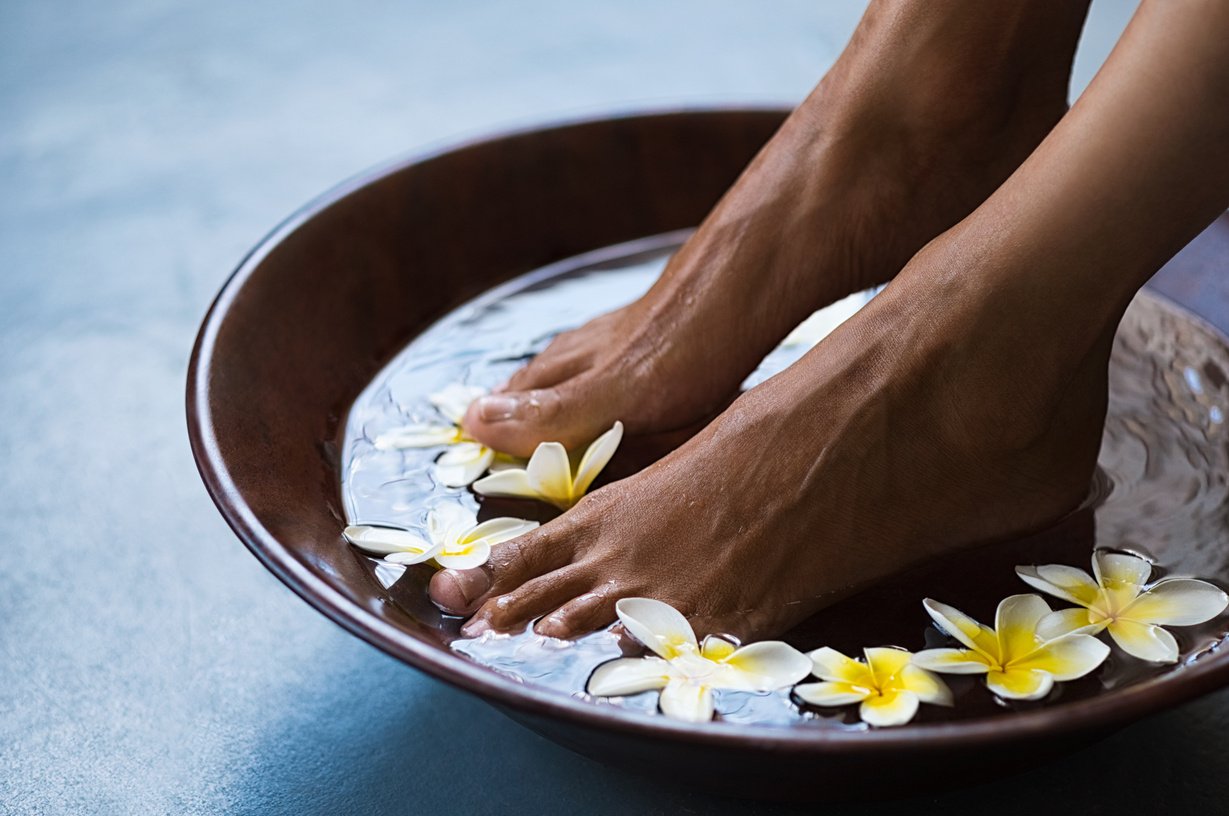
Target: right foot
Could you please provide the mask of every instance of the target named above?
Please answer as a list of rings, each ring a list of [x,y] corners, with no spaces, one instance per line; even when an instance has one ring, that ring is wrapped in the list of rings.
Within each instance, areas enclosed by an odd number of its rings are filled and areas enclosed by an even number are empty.
[[[527,457],[541,441],[559,441],[569,448],[584,445],[620,419],[633,435],[675,430],[708,418],[725,404],[768,351],[811,312],[846,295],[886,281],[929,240],[968,214],[1016,168],[1066,110],[1066,77],[1075,37],[1048,35],[1049,52],[1031,41],[1029,60],[982,43],[973,31],[962,30],[940,56],[910,44],[921,34],[918,23],[905,32],[894,12],[872,7],[837,64],[752,163],[642,299],[562,335],[495,394],[475,402],[464,420],[469,433],[498,450]],[[1058,11],[1077,22],[1083,16],[1068,9]]]

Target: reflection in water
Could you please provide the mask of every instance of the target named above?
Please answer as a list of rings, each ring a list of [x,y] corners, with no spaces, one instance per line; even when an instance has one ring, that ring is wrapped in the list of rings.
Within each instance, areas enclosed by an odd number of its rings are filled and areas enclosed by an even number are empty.
[[[995,604],[1004,596],[1030,590],[1013,575],[1015,564],[1064,563],[1087,569],[1093,547],[1121,549],[1145,556],[1158,564],[1154,576],[1189,575],[1229,584],[1229,350],[1213,331],[1159,299],[1142,294],[1130,309],[1118,332],[1110,374],[1110,399],[1098,477],[1084,507],[1040,535],[966,551],[903,573],[817,614],[785,637],[803,650],[828,645],[852,655],[867,645],[893,644],[916,650],[945,643],[920,606],[924,595],[944,599],[981,620],[992,620]],[[437,450],[378,451],[371,442],[381,433],[406,424],[438,420],[425,396],[455,382],[491,387],[503,381],[558,333],[634,299],[652,283],[664,264],[666,251],[653,251],[551,275],[549,270],[524,277],[453,312],[416,339],[384,370],[353,405],[346,430],[342,491],[349,523],[388,524],[424,531],[428,510],[440,503],[458,502],[479,511],[480,518],[506,514],[548,521],[556,511],[529,503],[488,500],[481,507],[469,491],[437,485],[430,470]],[[623,653],[618,637],[601,631],[570,643],[525,633],[460,640],[457,620],[440,614],[424,596],[430,567],[403,568],[368,558],[375,593],[382,590],[416,619],[447,632],[454,649],[508,677],[579,697],[592,668]],[[726,691],[717,693],[723,720],[857,729],[856,710],[799,712],[786,691],[762,694]],[[1151,666],[1114,652],[1103,668],[1084,680],[1059,685],[1045,704],[1084,697],[1181,668]],[[953,710],[926,706],[916,722],[983,716],[1044,703],[998,703],[974,677],[946,676],[957,699]],[[1186,663],[1219,644],[1227,624],[1220,619],[1200,626],[1175,629]],[[609,469],[614,477],[627,474],[662,454],[672,440],[629,441]],[[784,368],[808,349],[806,343],[788,343],[768,356],[746,384],[753,385]],[[593,703],[653,711],[655,693]],[[870,297],[865,294],[828,310],[828,329]]]

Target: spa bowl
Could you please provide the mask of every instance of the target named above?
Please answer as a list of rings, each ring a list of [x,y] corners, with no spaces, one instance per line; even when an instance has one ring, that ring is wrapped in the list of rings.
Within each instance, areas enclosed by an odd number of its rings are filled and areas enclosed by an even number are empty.
[[[390,599],[339,534],[344,525],[338,470],[347,411],[358,394],[400,348],[450,309],[510,278],[583,253],[695,226],[784,119],[782,109],[680,111],[586,121],[504,135],[389,164],[343,184],[295,213],[251,251],[226,283],[206,317],[193,351],[186,389],[191,445],[205,484],[227,522],[256,557],[299,596],[347,630],[389,654],[486,701],[548,738],[607,763],[717,790],[804,799],[913,794],[1024,767],[1078,747],[1134,720],[1194,698],[1229,682],[1229,650],[1221,650],[1161,677],[1086,699],[1004,716],[861,731],[713,723],[698,726],[591,703],[511,680],[451,651],[440,631],[418,621]],[[1222,218],[1173,261],[1151,285],[1222,329],[1229,328],[1229,279],[1220,273],[1229,254],[1229,222]]]

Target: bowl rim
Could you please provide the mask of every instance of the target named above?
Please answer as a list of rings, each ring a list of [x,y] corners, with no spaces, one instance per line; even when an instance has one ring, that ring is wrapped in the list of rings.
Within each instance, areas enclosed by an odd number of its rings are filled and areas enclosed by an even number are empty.
[[[1041,737],[1111,729],[1202,695],[1229,683],[1229,653],[1212,654],[1173,668],[1169,673],[1089,699],[1001,716],[882,729],[836,729],[726,722],[686,723],[610,705],[599,705],[541,687],[517,683],[450,650],[430,644],[368,612],[307,567],[259,521],[231,477],[219,447],[208,400],[209,380],[219,362],[214,353],[218,333],[244,284],[278,245],[309,221],[353,193],[408,168],[450,153],[538,133],[636,119],[780,113],[784,117],[790,109],[776,105],[703,106],[643,108],[517,127],[474,138],[452,140],[386,161],[355,174],[302,205],[264,236],[229,275],[204,316],[191,353],[186,380],[187,428],[193,456],[208,493],[233,532],[263,565],[298,596],[347,631],[389,655],[466,692],[515,711],[547,718],[559,718],[587,727],[710,747],[820,754],[951,748],[978,748]],[[1149,294],[1167,301],[1224,340],[1224,333],[1170,298],[1153,291]]]

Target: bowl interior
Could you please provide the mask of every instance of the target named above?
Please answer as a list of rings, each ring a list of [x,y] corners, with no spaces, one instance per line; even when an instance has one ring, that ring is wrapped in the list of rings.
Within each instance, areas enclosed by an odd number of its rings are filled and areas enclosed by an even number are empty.
[[[737,756],[783,752],[860,757],[867,752],[919,754],[937,743],[974,749],[993,741],[1052,738],[1104,729],[1219,686],[1229,675],[1229,657],[1220,653],[1172,675],[1060,711],[1043,710],[1011,718],[890,731],[814,735],[787,729],[688,726],[590,705],[507,680],[450,652],[440,631],[391,602],[365,565],[343,546],[339,533],[345,523],[339,486],[342,435],[349,406],[377,372],[404,344],[451,309],[509,278],[587,252],[696,225],[783,120],[784,110],[735,110],[668,113],[585,122],[487,140],[384,168],[351,181],[304,208],[271,234],[246,258],[216,300],[200,332],[189,373],[188,410],[193,449],[207,486],[232,528],[262,562],[302,597],[349,630],[403,660],[498,703],[560,740],[578,745],[576,734],[607,733],[610,753],[625,755],[646,738]],[[1154,282],[1157,289],[1189,305],[1222,330],[1229,329],[1229,283],[1220,272],[1229,254],[1229,220],[1222,218],[1173,261]],[[1069,535],[1083,536],[1075,520]]]

